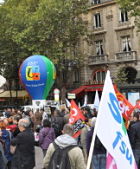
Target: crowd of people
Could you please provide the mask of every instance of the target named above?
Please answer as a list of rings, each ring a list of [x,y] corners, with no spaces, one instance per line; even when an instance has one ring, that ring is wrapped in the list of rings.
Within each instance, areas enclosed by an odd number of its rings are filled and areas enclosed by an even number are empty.
[[[4,112],[0,114],[0,169],[33,169],[35,166],[35,146],[39,146],[42,150],[44,158],[42,162],[45,169],[52,169],[61,167],[62,168],[81,169],[85,169],[86,167],[88,157],[93,133],[97,115],[97,111],[86,106],[81,108],[82,113],[85,117],[84,126],[80,131],[80,135],[76,138],[73,137],[74,131],[74,126],[69,123],[70,111],[68,108],[54,109],[51,110],[51,114],[49,114],[43,110],[36,110],[33,114],[33,110],[29,110],[25,112],[20,110],[8,108],[4,110]],[[128,134],[130,141],[138,167],[140,169],[140,112],[138,111],[131,115],[128,127]],[[98,138],[96,136],[94,150],[91,164],[91,168],[98,169],[106,169],[106,150]]]

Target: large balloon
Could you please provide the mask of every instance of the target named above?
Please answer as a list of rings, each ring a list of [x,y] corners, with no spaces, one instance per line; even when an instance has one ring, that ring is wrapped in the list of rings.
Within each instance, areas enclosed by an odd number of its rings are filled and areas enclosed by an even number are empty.
[[[54,65],[46,56],[38,55],[33,55],[24,60],[24,61],[21,66],[19,72],[20,79],[23,84],[24,84],[25,88],[32,98],[34,100],[45,100],[47,97],[51,88],[53,85],[56,78],[56,70]]]

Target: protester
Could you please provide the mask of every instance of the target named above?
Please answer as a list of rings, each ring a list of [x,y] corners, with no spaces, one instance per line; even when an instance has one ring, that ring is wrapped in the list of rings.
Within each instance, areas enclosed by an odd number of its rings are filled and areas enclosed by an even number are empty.
[[[56,108],[52,114],[51,122],[52,126],[54,129],[56,137],[60,136],[62,134],[62,130],[65,123],[65,122],[63,114],[58,110]]]
[[[25,118],[19,120],[18,125],[20,132],[13,140],[12,138],[11,145],[16,147],[15,151],[13,155],[12,164],[12,169],[33,169],[35,165],[35,158],[34,141],[34,136],[31,130],[30,125],[31,122],[30,122],[29,118],[25,117]]]
[[[86,120],[84,127],[85,128],[82,128],[80,136],[80,144],[82,147],[83,152],[85,160],[86,163],[87,161],[87,155],[86,142],[87,134],[89,130],[90,126],[89,128],[89,120],[90,119]]]
[[[83,107],[81,108],[83,115],[87,118],[85,119],[89,119],[93,117],[93,115],[90,107],[88,106]]]
[[[64,122],[65,124],[69,122],[70,114],[70,110],[67,108],[63,109],[62,108],[62,112],[64,112]]]
[[[49,144],[53,142],[55,138],[55,133],[53,128],[51,128],[51,124],[49,120],[45,119],[43,122],[43,128],[40,130],[39,135],[39,144],[43,151],[44,157],[45,155],[47,150],[49,146]]]
[[[39,112],[39,108],[38,111],[37,109],[34,115],[34,128],[35,130],[37,126],[40,125],[41,125],[42,121],[42,117],[43,113],[41,109]]]
[[[46,119],[49,119],[49,113],[47,112],[51,111],[50,108],[51,107],[46,107],[44,111],[44,109],[41,109],[40,111],[42,114],[42,121]]]
[[[140,111],[140,99],[138,99],[137,98],[135,107],[134,112],[136,113]]]
[[[19,120],[23,117],[19,114],[15,115],[13,117],[13,123],[16,127],[14,131],[12,133],[13,137],[16,137],[19,133],[20,131],[18,127],[18,124]]]
[[[4,144],[4,154],[8,162],[7,165],[8,169],[11,169],[11,164],[12,156],[10,152],[10,148],[11,138],[12,136],[10,131],[6,129],[6,123],[5,125],[4,121],[0,121],[0,128],[2,133],[1,138],[3,140]]]
[[[76,147],[73,148],[68,151],[68,156],[70,160],[71,169],[84,169],[86,168],[83,155],[82,150],[77,146],[75,145],[77,145],[77,142],[72,136],[74,132],[73,130],[73,126],[69,124],[65,124],[63,130],[63,134],[56,138],[54,142],[50,144],[45,157],[43,162],[44,164],[44,168],[46,169],[50,169],[49,167],[50,161],[51,163],[51,158],[55,152],[56,150],[54,144],[55,144],[62,149],[67,148],[72,145]],[[62,158],[61,163],[63,160]]]
[[[11,115],[11,108],[9,108],[5,109],[5,111],[3,112],[3,116],[7,118],[9,118]]]
[[[6,169],[7,165],[7,161],[8,162],[4,154],[4,143],[2,139],[1,140],[2,134],[1,129],[0,131],[0,169]]]
[[[139,121],[139,113],[133,113],[135,114],[131,114],[130,121],[129,119],[128,123],[129,121],[127,129],[128,135],[129,136],[132,125]]]
[[[140,169],[140,115],[140,111],[136,113],[139,115],[139,116],[138,120],[132,125],[131,126],[131,127],[129,131],[129,137],[130,141],[134,154],[135,159],[138,167],[138,169]]]
[[[29,126],[33,131],[34,129],[34,115],[32,111],[31,110],[27,110],[26,112],[25,110],[23,117],[26,117],[30,119],[30,126]]]
[[[104,147],[100,141],[97,136],[96,136],[94,148],[92,160],[92,168],[95,169],[106,169],[106,151]],[[91,124],[92,122],[91,127],[92,125],[91,130],[88,131],[87,136],[86,145],[87,143],[87,152],[89,155],[90,147],[91,143],[94,130],[95,122],[96,122],[96,118],[94,117],[91,122]]]
[[[9,131],[14,132],[16,130],[17,126],[17,125],[13,123],[13,116],[9,116],[11,117],[7,119],[8,123],[7,124],[6,129],[11,130]]]

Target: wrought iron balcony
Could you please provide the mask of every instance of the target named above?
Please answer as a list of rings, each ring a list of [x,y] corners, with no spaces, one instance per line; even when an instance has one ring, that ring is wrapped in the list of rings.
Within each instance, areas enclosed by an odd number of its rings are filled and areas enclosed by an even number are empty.
[[[132,61],[136,61],[137,60],[137,56],[136,53],[137,55],[136,51],[129,51],[127,52],[122,52],[116,53],[115,60],[116,62],[120,62],[124,61],[127,62]]]
[[[108,62],[108,55],[106,54],[101,54],[103,55],[89,56],[88,63],[88,65],[94,65],[103,64],[107,64]]]

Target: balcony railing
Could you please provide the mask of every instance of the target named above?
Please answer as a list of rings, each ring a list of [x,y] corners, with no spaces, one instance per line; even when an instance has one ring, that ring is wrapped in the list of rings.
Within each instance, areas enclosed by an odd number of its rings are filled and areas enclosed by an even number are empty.
[[[115,60],[115,61],[119,62],[124,61],[128,62],[129,61],[136,61],[137,59],[136,51],[130,51],[126,52],[122,52],[116,53]]]
[[[90,56],[89,55],[88,64],[91,65],[104,64],[108,63],[108,55],[106,54],[102,54],[104,55]]]

